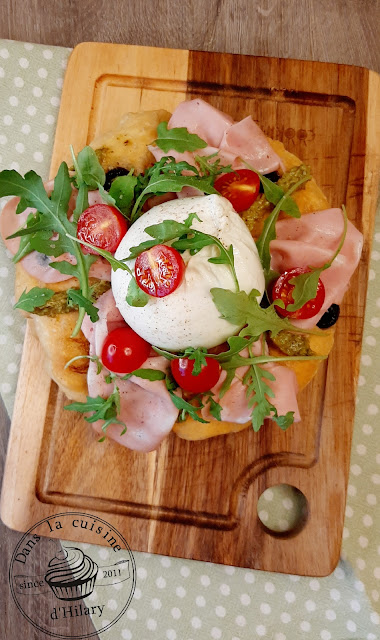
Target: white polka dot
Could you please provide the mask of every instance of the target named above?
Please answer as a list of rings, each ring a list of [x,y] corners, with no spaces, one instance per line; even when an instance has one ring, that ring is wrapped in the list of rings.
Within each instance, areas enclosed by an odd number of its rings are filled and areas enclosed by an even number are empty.
[[[4,124],[8,126],[12,125],[13,123],[13,119],[11,115],[5,115],[3,119]]]
[[[273,491],[272,489],[267,489],[262,495],[266,501],[272,501],[274,496]]]
[[[148,629],[153,631],[156,630],[157,626],[157,623],[155,619],[149,618],[146,623],[146,625]]]
[[[360,387],[365,385],[366,381],[365,377],[363,375],[359,375],[358,382],[358,386]]]
[[[371,356],[367,354],[363,354],[361,357],[361,361],[364,366],[371,366],[372,364],[372,360]]]
[[[153,598],[155,599],[152,599],[151,603],[152,609],[153,607],[156,611],[157,610],[161,609],[162,605],[161,601],[157,598]]]
[[[376,275],[374,270],[373,269],[369,269],[369,280],[371,281],[375,279]]]
[[[171,609],[171,614],[174,619],[178,619],[180,618],[182,614],[180,609],[176,607],[175,607]]]
[[[45,116],[45,122],[50,125],[54,123],[55,119],[51,114],[49,114]]]
[[[261,637],[266,635],[266,627],[263,625],[259,625],[257,626],[256,627],[256,632],[258,636],[262,636]]]
[[[210,579],[208,575],[203,575],[200,577],[200,581],[203,586],[208,587],[210,584]]]
[[[169,640],[176,640],[177,636],[176,631],[173,629],[168,629],[166,632],[166,636],[168,639]]]
[[[378,395],[380,395],[380,385],[376,385],[374,389],[375,393]]]
[[[367,447],[363,444],[358,444],[356,448],[358,454],[361,455],[365,455],[367,452]]]
[[[311,628],[311,626],[309,622],[307,621],[303,621],[300,623],[300,627],[302,631],[309,632]]]
[[[200,607],[204,607],[206,605],[206,601],[204,597],[200,595],[198,595],[195,600],[197,606]]]
[[[146,579],[147,575],[147,572],[145,568],[141,567],[140,566],[137,570],[137,576],[141,579]]]
[[[285,624],[289,623],[291,620],[291,616],[286,612],[282,612],[280,616],[281,621]]]
[[[224,617],[226,614],[226,609],[222,606],[219,605],[215,607],[215,612],[218,617]]]
[[[330,592],[330,597],[335,601],[336,601],[340,600],[341,596],[340,592],[336,589],[331,589]]]
[[[364,424],[362,427],[362,430],[365,435],[371,435],[373,431],[373,430],[372,426],[368,424]]]
[[[374,634],[371,633],[367,634],[367,640],[377,640],[377,636]]]
[[[380,596],[379,592],[376,590],[372,590],[371,594],[374,601],[377,602],[379,600]]]
[[[170,559],[165,556],[163,556],[160,561],[163,567],[170,567],[172,562]],[[48,138],[49,140],[48,136],[46,136],[47,140],[41,140],[41,136],[43,135],[41,132],[40,138],[41,142],[47,142]]]
[[[60,103],[60,98],[56,96],[53,96],[50,100],[51,105],[55,107],[58,107]]]
[[[8,267],[1,267],[0,270],[0,277],[3,278],[7,278],[9,274],[9,270]]]
[[[354,512],[353,511],[352,507],[350,505],[346,505],[345,514],[347,518],[351,518],[352,517]]]
[[[23,153],[25,149],[25,147],[23,143],[19,142],[17,144],[16,142],[15,148],[18,153]]]
[[[112,610],[116,610],[118,605],[117,606],[117,602],[113,599],[109,599],[107,603],[107,608],[111,609]]]
[[[27,114],[31,116],[34,116],[36,113],[36,107],[33,105],[29,105],[26,110]]]
[[[269,615],[271,612],[271,608],[269,604],[267,603],[261,603],[260,607],[260,611],[265,615]]]
[[[0,78],[3,78],[5,75],[4,69],[1,67],[0,68]]]
[[[380,567],[376,567],[375,569],[374,567],[373,574],[376,579],[380,579]]]
[[[371,405],[370,403],[367,409],[367,413],[370,415],[377,415],[379,411],[379,410],[378,406],[372,403]]]
[[[3,321],[6,326],[13,326],[14,322],[15,321],[13,316],[9,315],[5,315],[7,316],[4,316]]]
[[[344,527],[343,530],[342,534],[344,539],[347,539],[350,535],[350,533],[347,527]]]
[[[334,610],[330,609],[328,609],[327,611],[326,609],[325,615],[328,620],[333,621],[336,619],[336,614]]]
[[[24,57],[23,57],[19,59],[19,65],[23,68],[25,69],[29,67],[29,61]]]
[[[300,581],[301,577],[296,575],[290,574],[288,576],[290,581],[295,582],[296,582]]]
[[[354,585],[355,589],[360,592],[363,592],[364,590],[364,585],[362,581],[360,580],[355,580]]]
[[[376,344],[376,338],[374,336],[370,335],[371,336],[367,336],[365,340],[366,344],[370,345],[371,346],[375,346]]]
[[[376,328],[380,327],[380,318],[378,317],[373,317],[370,321],[371,326],[375,327]]]
[[[380,260],[380,253],[378,251],[374,250],[373,250],[371,254],[371,260],[377,261]]]
[[[131,630],[124,628],[121,633],[123,639],[126,640],[130,640],[132,639],[132,635],[130,631]]]
[[[16,363],[12,363],[14,362],[7,364],[7,371],[11,374],[17,373],[16,372],[18,367],[17,367]]]
[[[357,566],[359,570],[364,570],[366,566],[365,560],[361,558],[357,558],[356,561],[356,566]]]
[[[246,574],[245,572],[244,578],[245,582],[250,583],[248,584],[253,584],[255,581],[255,577],[253,573],[254,572],[247,572]]]
[[[358,540],[359,544],[361,548],[366,548],[368,545],[368,538],[367,538],[364,536],[360,536]]]
[[[29,51],[34,49],[34,44],[30,43],[24,43],[24,48]]]
[[[130,607],[127,611],[127,617],[132,620],[135,620],[137,618],[137,614],[135,609],[131,608]]]
[[[355,496],[357,494],[357,490],[355,486],[350,484],[349,484],[347,488],[347,491],[348,495],[353,496]]]
[[[361,607],[361,606],[358,600],[355,599],[350,601],[350,606],[353,611],[358,612],[360,611]]]
[[[4,134],[0,134],[0,144],[4,145],[7,144],[7,138]]]
[[[351,473],[356,476],[359,476],[362,472],[362,468],[357,464],[353,464],[351,467]]]
[[[34,161],[35,159],[38,162],[42,162],[44,158],[43,154],[41,152],[37,151],[33,154]]]
[[[188,577],[190,574],[190,569],[186,566],[182,566],[180,570],[180,574],[184,577]]]
[[[365,527],[369,527],[372,526],[373,522],[373,521],[372,517],[368,514],[365,514],[362,519],[362,521]]]
[[[180,586],[176,588],[176,595],[181,598],[185,597],[186,595],[186,590],[181,586]]]
[[[375,494],[368,494],[366,498],[368,504],[372,505],[372,506],[377,504],[377,498]]]
[[[274,637],[274,640],[286,640],[286,636],[281,632],[277,633],[276,633]]]
[[[17,171],[19,171],[20,167],[19,168],[19,163],[17,162],[13,162],[10,164],[10,168],[13,169]]]
[[[6,344],[7,340],[7,337],[5,335],[1,334],[0,337],[0,345],[2,345]]]
[[[14,349],[16,353],[17,354],[21,354],[22,352],[23,345],[21,344],[16,344],[14,345]]]
[[[322,630],[320,634],[320,636],[322,640],[331,640],[331,633],[327,630]]]
[[[56,84],[57,88],[62,89],[63,85],[63,78],[59,78],[56,80]]]
[[[198,629],[201,628],[202,624],[202,622],[199,617],[194,616],[194,617],[191,618],[191,624],[194,629]]]
[[[321,587],[320,583],[319,585],[319,580],[315,579],[317,578],[312,578],[309,583],[309,586],[312,591],[319,591],[319,590]]]
[[[291,591],[287,591],[285,594],[285,598],[288,603],[290,603],[294,602],[296,598],[295,593]]]
[[[350,620],[348,620],[346,624],[346,626],[347,630],[351,632],[355,632],[357,628],[357,627],[354,621]]]
[[[11,385],[7,382],[3,382],[1,385],[1,391],[3,394],[7,394],[11,392]]]
[[[224,583],[220,585],[219,589],[222,594],[222,595],[227,596],[230,594],[230,586]]]
[[[282,500],[282,504],[285,509],[287,510],[291,510],[294,506],[294,505],[293,501],[289,498],[286,498]]]
[[[266,582],[264,586],[264,588],[265,592],[270,594],[274,593],[275,589],[275,587],[273,583],[271,582]]]
[[[161,589],[166,587],[166,580],[161,576],[156,579],[156,586]]]
[[[9,58],[9,52],[6,48],[2,48],[1,50],[0,48],[0,58],[1,56],[4,60],[5,59]]]
[[[370,618],[374,625],[379,625],[380,620],[379,616],[377,612],[373,612],[370,614]]]
[[[48,74],[46,69],[44,68],[39,68],[37,73],[40,78],[46,78]]]
[[[53,56],[53,52],[49,49],[47,49],[42,52],[44,58],[50,60]]]
[[[373,483],[377,485],[380,484],[380,475],[378,474],[372,474],[371,479]]]
[[[236,624],[241,627],[245,626],[246,624],[246,618],[243,616],[242,615],[238,615],[235,619]]]
[[[22,88],[24,85],[24,80],[20,77],[15,77],[14,80],[14,85],[18,88]]]
[[[15,96],[11,96],[10,95],[9,100],[10,105],[15,107],[18,106],[19,102],[18,98]]]
[[[222,636],[222,632],[220,628],[214,627],[213,627],[210,632],[211,636],[214,640],[219,640]]]
[[[34,86],[32,90],[33,96],[38,98],[42,96],[43,94],[43,92],[41,88],[37,86]]]
[[[142,593],[140,589],[138,588],[136,588],[134,593],[133,598],[137,600],[141,599]]]
[[[315,602],[311,600],[307,600],[305,603],[305,608],[310,612],[315,611],[316,607],[316,606]]]
[[[235,567],[231,566],[224,566],[224,572],[229,575],[233,575],[235,572]]]
[[[99,555],[102,560],[106,560],[109,556],[109,551],[107,549],[103,548],[99,550]]]
[[[240,600],[241,604],[245,606],[249,606],[251,602],[251,597],[248,595],[250,594],[243,593],[242,595],[241,593]]]

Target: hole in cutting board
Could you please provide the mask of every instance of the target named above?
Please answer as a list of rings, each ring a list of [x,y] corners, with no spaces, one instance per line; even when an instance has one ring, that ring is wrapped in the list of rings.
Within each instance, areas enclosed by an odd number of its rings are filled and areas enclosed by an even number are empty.
[[[264,491],[259,498],[257,506],[258,517],[261,523],[267,532],[274,535],[287,534],[295,534],[300,532],[304,526],[307,520],[309,511],[307,499],[301,491],[292,485],[284,484],[280,484],[269,488]]]

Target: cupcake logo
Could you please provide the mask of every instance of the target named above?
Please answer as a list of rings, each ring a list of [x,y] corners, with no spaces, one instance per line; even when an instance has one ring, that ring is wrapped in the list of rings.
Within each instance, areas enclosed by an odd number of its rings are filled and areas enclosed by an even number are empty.
[[[13,554],[9,570],[9,581],[13,598],[19,610],[34,627],[52,637],[63,638],[85,638],[102,633],[118,621],[127,609],[133,596],[136,580],[136,569],[133,555],[123,536],[108,522],[94,516],[72,512],[47,518],[34,525],[20,540]],[[87,634],[82,630],[88,620],[89,630]],[[64,542],[59,542],[58,537],[63,538]],[[76,542],[70,543],[70,538]],[[108,603],[112,603],[111,610]]]
[[[45,580],[56,597],[61,600],[77,600],[89,596],[93,592],[98,571],[98,566],[90,556],[84,554],[81,549],[74,547],[62,547],[57,553],[49,562],[49,568],[45,575]]]

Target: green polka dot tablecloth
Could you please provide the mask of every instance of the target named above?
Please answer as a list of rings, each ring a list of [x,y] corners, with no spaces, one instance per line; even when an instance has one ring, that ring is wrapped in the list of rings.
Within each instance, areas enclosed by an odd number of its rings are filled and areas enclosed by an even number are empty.
[[[380,479],[380,432],[377,428],[380,404],[380,385],[377,377],[380,367],[380,220],[377,221],[372,257],[352,456],[341,562],[331,576],[319,580],[247,570],[136,552],[137,586],[131,605],[116,624],[102,634],[101,638],[150,640],[186,640],[201,639],[246,640],[256,638],[276,640],[319,639],[323,640],[380,639],[379,619],[380,577],[379,495]],[[67,49],[0,40],[0,169],[13,168],[23,173],[31,169],[47,177],[65,68],[70,53]],[[22,318],[13,310],[13,266],[2,245],[0,249],[0,335],[1,357],[0,390],[8,411],[12,411],[25,327]],[[284,529],[292,515],[295,500],[291,494],[268,490],[260,501],[260,517],[265,522],[275,513],[279,529]],[[97,629],[107,626],[107,616],[111,617],[118,598],[117,585],[108,587],[103,620],[92,619]],[[105,550],[98,548],[99,564]]]

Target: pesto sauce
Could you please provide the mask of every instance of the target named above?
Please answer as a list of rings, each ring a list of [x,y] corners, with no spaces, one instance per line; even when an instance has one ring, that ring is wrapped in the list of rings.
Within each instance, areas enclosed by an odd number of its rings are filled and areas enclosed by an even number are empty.
[[[309,338],[303,334],[297,334],[287,331],[280,331],[275,337],[271,336],[271,340],[284,354],[291,356],[310,356],[315,355],[310,347]]]
[[[77,310],[78,306],[68,300],[67,291],[60,292],[56,292],[43,306],[35,308],[32,313],[41,316],[45,316],[54,317],[60,314],[72,312]],[[93,299],[96,300],[111,287],[110,281],[98,280],[91,285],[93,294]]]

